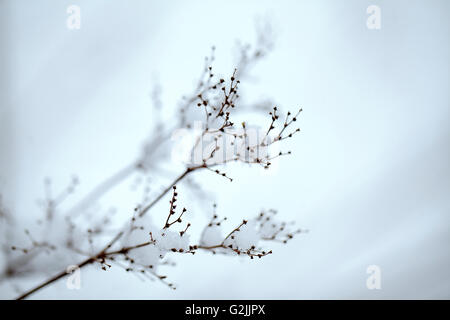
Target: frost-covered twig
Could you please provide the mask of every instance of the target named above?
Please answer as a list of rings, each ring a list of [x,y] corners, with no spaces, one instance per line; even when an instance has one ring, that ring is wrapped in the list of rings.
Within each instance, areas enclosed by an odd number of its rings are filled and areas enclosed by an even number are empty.
[[[259,246],[259,241],[280,241],[285,243],[297,234],[306,231],[298,229],[292,231],[285,222],[279,222],[274,218],[276,211],[262,212],[256,217],[250,220],[244,220],[224,237],[222,236],[221,227],[226,218],[219,220],[216,213],[212,219],[205,227],[198,245],[190,245],[190,235],[185,234],[190,225],[189,222],[183,230],[178,232],[169,230],[175,223],[182,223],[181,216],[186,212],[186,208],[182,209],[180,216],[170,223],[170,217],[175,214],[177,192],[174,186],[168,217],[163,228],[158,229],[148,225],[143,228],[136,228],[130,226],[125,236],[123,231],[118,234],[96,255],[88,258],[76,265],[79,269],[91,264],[99,264],[105,271],[114,264],[124,269],[125,271],[158,279],[173,289],[177,289],[174,284],[166,281],[167,276],[159,275],[157,271],[157,266],[165,264],[164,259],[168,253],[194,254],[199,250],[203,250],[225,254],[246,255],[252,259],[256,257],[261,258],[272,253],[272,250],[266,250]],[[18,297],[18,299],[22,299],[67,275],[64,271]],[[122,236],[126,237],[119,249],[110,250],[115,243],[119,241]],[[147,240],[142,242],[137,241],[141,237]],[[136,243],[130,246],[126,243]]]
[[[29,230],[25,232],[31,247],[23,246],[10,241],[11,245],[3,247],[8,258],[3,278],[14,278],[38,270],[46,263],[53,268],[60,268],[71,263],[70,258],[80,261],[74,265],[80,268],[90,265],[99,265],[102,270],[108,270],[113,265],[121,267],[139,277],[155,278],[174,288],[173,284],[166,281],[166,276],[158,274],[157,267],[168,263],[166,256],[171,253],[194,254],[200,250],[216,253],[262,257],[273,252],[259,246],[262,241],[286,242],[300,231],[290,231],[286,223],[279,223],[268,213],[263,213],[254,219],[246,220],[223,236],[219,229],[222,222],[217,220],[217,216],[206,226],[197,244],[191,244],[189,231],[190,223],[184,224],[180,230],[174,230],[176,224],[181,224],[188,210],[184,208],[177,214],[177,185],[195,172],[204,170],[233,181],[223,169],[228,163],[237,162],[256,165],[268,169],[275,158],[291,153],[278,151],[272,155],[273,146],[299,132],[299,128],[290,129],[300,113],[301,109],[294,115],[288,112],[283,123],[279,121],[279,110],[276,106],[270,113],[269,127],[261,133],[247,122],[235,123],[234,116],[245,107],[240,100],[240,84],[246,73],[251,59],[257,60],[264,55],[260,47],[252,57],[248,55],[248,49],[242,50],[240,62],[229,77],[221,77],[213,73],[214,49],[205,62],[204,70],[193,93],[184,98],[176,114],[178,120],[169,124],[157,123],[153,138],[147,141],[140,157],[129,165],[101,183],[71,209],[60,213],[59,203],[74,190],[73,184],[58,196],[53,196],[50,191],[50,183],[46,184],[47,196],[44,202],[45,220],[41,225],[43,229],[42,239]],[[158,170],[158,159],[166,162],[168,149],[163,146],[175,131],[181,128],[192,129],[199,123],[201,130],[196,133],[184,162],[185,168],[152,198],[146,196],[144,202],[136,208],[130,220],[118,230],[111,225],[111,211],[102,215],[97,212],[92,221],[86,214],[90,207],[109,190],[135,173],[146,173]],[[161,228],[154,226],[146,214],[172,190],[173,194],[170,201],[169,214]],[[23,293],[19,298],[24,298],[68,275],[64,269],[34,288]],[[51,264],[47,258],[39,259],[45,252],[48,257],[56,257]],[[17,253],[21,251],[24,255],[12,257],[11,250]],[[67,230],[61,238],[55,230]],[[61,254],[60,249],[68,249]]]

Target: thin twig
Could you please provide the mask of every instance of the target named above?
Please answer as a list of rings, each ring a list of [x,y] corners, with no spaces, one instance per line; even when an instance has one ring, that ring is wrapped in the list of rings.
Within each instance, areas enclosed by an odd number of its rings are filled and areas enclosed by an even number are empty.
[[[139,246],[124,248],[116,252],[112,252],[108,253],[107,250],[122,236],[123,232],[121,230],[110,242],[97,254],[76,265],[79,269],[93,262],[97,259],[117,253],[123,253],[120,251],[126,250],[130,250]],[[167,192],[171,190],[173,186],[179,182],[190,173],[196,170],[204,167],[203,165],[201,166],[188,168],[179,176],[153,200],[150,204],[143,208],[139,214],[139,216],[142,216],[150,210]],[[23,299],[29,296],[39,290],[68,275],[67,271],[63,271],[52,277],[46,281],[39,285],[34,288],[27,291],[16,299]],[[140,246],[149,245],[151,243],[147,243]]]

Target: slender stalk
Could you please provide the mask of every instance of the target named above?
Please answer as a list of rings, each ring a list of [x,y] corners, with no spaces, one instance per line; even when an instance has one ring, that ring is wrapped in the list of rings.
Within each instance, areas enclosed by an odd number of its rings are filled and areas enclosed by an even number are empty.
[[[44,282],[37,286],[32,289],[29,290],[18,297],[17,296],[16,300],[21,300],[26,298],[37,291],[45,287],[62,278],[68,275],[68,274],[65,270],[63,271]],[[78,264],[77,263],[77,267],[81,269],[83,267],[95,261],[91,258],[89,258]]]
[[[188,168],[179,176],[168,186],[163,190],[161,194],[157,197],[150,203],[141,210],[139,214],[139,218],[146,214],[146,212],[152,208],[159,200],[171,190],[173,186],[177,184],[179,182],[190,173],[198,169],[204,168],[208,167],[205,164],[197,166]]]
[[[81,200],[65,213],[66,216],[75,217],[81,213],[111,189],[131,175],[138,167],[137,163],[132,163],[118,171],[108,178],[99,184],[86,195]],[[26,257],[22,257],[13,259],[9,262],[9,265],[14,266],[18,264],[25,264],[35,256],[32,255],[27,255]],[[0,282],[4,277],[3,273],[0,277]]]
[[[171,190],[173,186],[179,182],[190,173],[196,170],[204,167],[203,165],[199,166],[188,168],[180,175],[167,187],[149,204],[141,210],[139,216],[142,216],[150,210],[156,203],[162,199],[164,195]],[[93,262],[97,259],[113,254],[120,253],[123,249],[113,252],[108,253],[107,250],[122,236],[123,232],[121,231],[110,241],[106,247],[97,254],[90,257],[76,265],[80,269],[89,264]],[[46,287],[56,281],[68,275],[68,274],[65,270],[47,280],[34,288],[27,291],[16,299],[23,299],[29,296],[39,290]],[[133,248],[124,248],[129,250]]]

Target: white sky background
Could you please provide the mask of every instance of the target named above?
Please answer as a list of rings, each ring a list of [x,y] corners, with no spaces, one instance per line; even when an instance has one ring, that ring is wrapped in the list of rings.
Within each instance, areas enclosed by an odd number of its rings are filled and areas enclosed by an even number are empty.
[[[155,81],[162,85],[164,107],[170,111],[182,95],[190,91],[212,44],[217,47],[216,68],[226,75],[233,67],[232,51],[236,40],[253,41],[255,17],[269,17],[273,23],[276,39],[274,52],[253,70],[255,80],[248,88],[250,96],[273,97],[283,109],[305,108],[300,123],[303,132],[287,146],[294,154],[283,159],[273,173],[262,175],[260,170],[226,170],[236,180],[231,184],[218,176],[202,175],[204,186],[214,194],[221,214],[237,220],[255,215],[261,208],[277,208],[280,216],[311,230],[285,246],[271,244],[274,254],[257,261],[212,255],[205,253],[175,258],[179,265],[165,272],[179,287],[175,292],[156,282],[143,282],[119,269],[103,272],[92,269],[82,270],[82,290],[68,290],[63,281],[36,294],[33,298],[158,298],[162,299],[217,298],[293,299],[306,298],[450,298],[450,230],[449,39],[449,1],[308,1],[83,1],[68,1],[0,1],[0,19],[2,23],[2,102],[0,112],[0,190],[7,204],[26,223],[39,212],[35,201],[43,195],[42,180],[47,176],[53,177],[55,185],[64,187],[72,174],[77,174],[81,182],[79,195],[135,158],[152,125],[150,92]],[[75,3],[81,7],[81,29],[73,31],[66,29],[66,7]],[[374,264],[381,267],[382,290],[366,289],[366,267]],[[373,3],[381,7],[381,30],[368,30],[366,8]],[[0,297],[15,295],[10,285],[2,285]],[[186,200],[185,206],[209,208],[213,202],[193,203]],[[201,210],[192,210],[196,220],[207,219]],[[36,282],[30,281],[19,284],[25,289]],[[165,204],[159,209],[166,213]]]

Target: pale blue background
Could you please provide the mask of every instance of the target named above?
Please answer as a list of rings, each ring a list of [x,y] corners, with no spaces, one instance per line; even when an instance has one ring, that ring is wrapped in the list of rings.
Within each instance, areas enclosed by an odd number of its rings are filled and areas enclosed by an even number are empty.
[[[117,268],[107,273],[91,270],[82,273],[82,290],[68,291],[63,281],[36,294],[34,298],[159,298],[163,299],[216,298],[294,299],[305,298],[450,298],[450,193],[449,69],[450,3],[445,1],[72,1],[0,1],[1,40],[0,189],[10,207],[25,221],[38,212],[34,201],[42,195],[42,179],[50,175],[63,187],[72,173],[76,173],[82,181],[80,195],[98,181],[134,159],[152,124],[149,93],[155,80],[163,85],[163,103],[171,109],[182,94],[189,92],[211,45],[217,46],[217,68],[227,71],[234,67],[231,52],[236,39],[253,41],[255,17],[267,17],[272,20],[276,36],[275,51],[252,72],[257,80],[249,87],[251,95],[273,97],[284,108],[304,107],[301,123],[302,134],[289,145],[295,155],[284,159],[274,174],[262,176],[258,170],[229,173],[237,179],[233,184],[208,176],[203,181],[216,195],[221,214],[237,217],[251,216],[264,207],[276,207],[282,216],[312,230],[286,246],[273,245],[275,255],[256,262],[204,254],[177,258],[178,267],[166,271],[179,286],[177,291],[171,291],[159,283],[143,282]],[[380,266],[382,273],[382,290],[367,290],[366,285],[366,267],[373,264]],[[73,32],[66,28],[66,7],[75,3],[81,7],[81,29]],[[366,8],[373,3],[381,8],[381,30],[368,30]],[[5,298],[14,295],[11,286],[0,286],[0,295]],[[21,284],[24,289],[35,283],[31,281]]]

